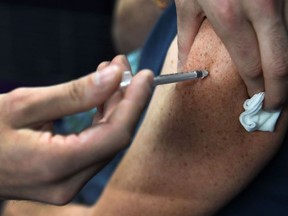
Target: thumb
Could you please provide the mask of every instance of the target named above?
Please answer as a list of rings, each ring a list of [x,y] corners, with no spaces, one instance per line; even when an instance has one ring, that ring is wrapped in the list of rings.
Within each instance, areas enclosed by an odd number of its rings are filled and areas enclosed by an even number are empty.
[[[125,64],[112,64],[101,70],[74,81],[49,87],[31,88],[22,88],[8,94],[14,101],[14,106],[18,108],[14,114],[17,124],[31,124],[59,118],[63,116],[85,111],[102,104],[119,88],[119,83],[120,83],[123,70],[128,69],[123,66]]]

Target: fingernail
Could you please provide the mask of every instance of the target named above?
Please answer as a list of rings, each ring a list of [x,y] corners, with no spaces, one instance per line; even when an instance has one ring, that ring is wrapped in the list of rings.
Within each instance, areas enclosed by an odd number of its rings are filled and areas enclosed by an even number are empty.
[[[95,85],[100,86],[102,86],[111,83],[115,79],[117,71],[119,70],[119,67],[115,65],[111,65],[107,67],[100,71],[97,71],[94,76],[94,79]]]

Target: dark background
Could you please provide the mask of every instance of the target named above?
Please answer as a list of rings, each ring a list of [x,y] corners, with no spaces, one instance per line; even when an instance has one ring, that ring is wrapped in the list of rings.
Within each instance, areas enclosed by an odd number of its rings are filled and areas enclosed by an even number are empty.
[[[115,54],[111,37],[111,25],[114,0],[57,0],[24,0],[4,1],[0,0],[0,93],[8,91],[19,86],[29,86],[50,85],[70,80],[86,74],[93,71],[101,61],[110,60]]]
[[[0,94],[21,86],[38,86],[55,84],[73,79],[86,74],[95,70],[100,61],[111,60],[115,54],[111,37],[111,25],[113,10],[114,0],[57,0],[22,0],[6,1],[0,0]],[[0,213],[2,203],[0,199]]]

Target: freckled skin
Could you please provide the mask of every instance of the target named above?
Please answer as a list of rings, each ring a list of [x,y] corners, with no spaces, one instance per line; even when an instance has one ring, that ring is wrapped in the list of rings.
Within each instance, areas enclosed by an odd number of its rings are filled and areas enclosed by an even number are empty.
[[[210,72],[208,77],[203,80],[168,85],[157,87],[144,122],[137,135],[131,148],[117,170],[99,202],[94,209],[95,215],[111,216],[118,215],[180,216],[197,215],[212,215],[229,201],[246,186],[269,161],[280,147],[287,127],[287,110],[284,109],[275,133],[260,132],[248,133],[241,126],[238,119],[239,115],[243,110],[242,105],[247,96],[246,89],[235,68],[225,48],[206,21],[204,23],[192,47],[184,70],[206,69]],[[176,39],[168,52],[163,71],[170,73],[176,71],[177,55]]]

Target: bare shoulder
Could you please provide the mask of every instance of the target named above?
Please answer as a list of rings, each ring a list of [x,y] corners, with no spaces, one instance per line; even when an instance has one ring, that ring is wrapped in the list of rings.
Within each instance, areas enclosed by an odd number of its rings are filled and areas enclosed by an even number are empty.
[[[193,45],[186,65],[184,70],[205,69],[210,72],[208,77],[202,80],[168,85],[157,87],[148,110],[146,117],[128,153],[117,170],[98,205],[98,210],[108,208],[113,203],[110,213],[101,215],[114,215],[121,210],[125,215],[209,215],[214,213],[244,188],[272,158],[281,145],[287,128],[287,109],[284,110],[274,133],[261,132],[247,133],[240,124],[238,119],[240,114],[243,110],[242,106],[244,101],[248,96],[244,85],[224,46],[218,38],[208,23],[204,23]],[[162,73],[170,73],[176,71],[177,57],[177,44],[174,40],[169,49]]]

